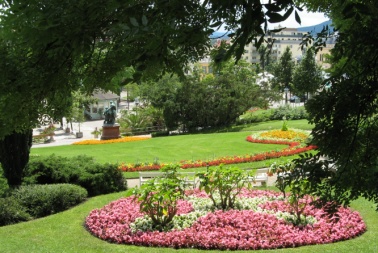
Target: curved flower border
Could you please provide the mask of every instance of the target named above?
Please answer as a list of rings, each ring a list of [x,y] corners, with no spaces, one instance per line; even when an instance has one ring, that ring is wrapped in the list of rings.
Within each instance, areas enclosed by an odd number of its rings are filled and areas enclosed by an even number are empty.
[[[330,219],[322,209],[317,209],[309,205],[305,210],[305,215],[315,217],[316,223],[296,227],[274,214],[280,212],[289,212],[290,206],[285,200],[269,199],[270,195],[279,193],[273,191],[251,190],[245,190],[239,197],[251,199],[266,196],[268,201],[258,204],[258,211],[252,210],[244,210],[216,211],[200,217],[189,227],[179,230],[175,229],[167,232],[151,231],[137,231],[133,233],[130,225],[138,218],[143,216],[139,209],[139,204],[133,201],[133,197],[124,198],[113,202],[100,209],[93,210],[86,219],[86,227],[91,233],[101,239],[116,243],[160,247],[210,249],[233,250],[245,250],[268,249],[296,247],[305,245],[330,243],[349,239],[360,235],[366,231],[366,226],[358,212],[353,211],[348,208],[340,208],[337,214],[339,218],[337,221]],[[178,215],[193,212],[195,208],[188,208],[189,202],[179,205]],[[192,191],[189,195],[199,198],[207,195],[202,192]],[[309,201],[310,197],[301,201]]]
[[[187,160],[179,162],[179,167],[183,169],[204,167],[211,166],[218,166],[221,164],[229,165],[230,164],[248,163],[249,162],[261,161],[269,159],[276,158],[283,156],[290,156],[301,153],[316,149],[317,147],[313,145],[305,146],[301,146],[301,142],[292,142],[287,140],[265,139],[259,139],[253,136],[247,136],[246,141],[255,143],[274,144],[288,145],[289,146],[279,151],[273,151],[255,154],[250,154],[239,156],[226,156],[207,161],[195,160],[197,161],[189,161]],[[123,163],[119,165],[119,169],[126,172],[128,172],[158,170],[165,166],[167,164],[139,164],[141,165],[133,164],[125,164]]]

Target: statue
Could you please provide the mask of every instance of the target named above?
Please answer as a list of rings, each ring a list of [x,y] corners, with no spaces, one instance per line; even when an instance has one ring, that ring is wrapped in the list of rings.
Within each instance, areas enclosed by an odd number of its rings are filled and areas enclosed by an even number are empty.
[[[111,100],[110,104],[110,108],[105,108],[104,115],[105,117],[104,124],[111,125],[115,124],[115,119],[117,115],[116,112],[116,107],[115,105]]]

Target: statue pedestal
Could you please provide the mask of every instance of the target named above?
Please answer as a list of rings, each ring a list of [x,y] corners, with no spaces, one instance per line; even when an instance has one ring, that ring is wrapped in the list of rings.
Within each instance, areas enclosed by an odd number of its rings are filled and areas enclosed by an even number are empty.
[[[120,128],[119,124],[110,125],[104,124],[102,128],[102,133],[101,140],[103,140],[116,139],[121,138],[120,133],[119,126]]]

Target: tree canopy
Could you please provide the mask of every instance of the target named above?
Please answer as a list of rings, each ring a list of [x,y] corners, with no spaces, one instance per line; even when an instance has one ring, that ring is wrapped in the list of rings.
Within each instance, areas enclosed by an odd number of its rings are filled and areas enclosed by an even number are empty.
[[[190,62],[197,61],[207,53],[210,46],[209,35],[222,25],[228,30],[233,31],[234,43],[226,54],[230,57],[234,52],[239,59],[244,49],[244,45],[254,41],[260,45],[267,28],[267,24],[282,21],[299,9],[292,0],[279,0],[272,3],[263,4],[258,0],[249,1],[243,4],[236,1],[226,2],[214,0],[208,1],[193,0],[159,1],[125,1],[79,0],[74,2],[66,0],[1,0],[1,42],[2,72],[0,108],[3,112],[0,130],[0,139],[14,131],[20,131],[34,127],[40,115],[48,114],[54,118],[59,118],[70,101],[70,91],[81,88],[89,92],[98,87],[108,90],[113,89],[111,79],[126,67],[134,67],[135,71],[132,79],[139,79],[143,77],[156,77],[165,71],[183,73],[184,66]],[[16,113],[9,108],[19,108]],[[20,117],[12,117],[15,113]],[[278,14],[284,9],[284,14]]]
[[[205,75],[197,65],[193,69],[193,73],[191,76],[181,80],[176,75],[172,76],[166,75],[156,83],[145,83],[143,90],[148,90],[147,96],[147,100],[154,106],[162,109],[167,127],[172,130],[177,128],[177,126],[183,126],[184,130],[194,131],[199,128],[217,127],[230,125],[235,122],[239,116],[251,107],[267,107],[270,101],[276,99],[277,95],[273,92],[268,92],[256,84],[256,76],[255,67],[241,59],[236,65],[231,61],[223,62],[222,67],[218,66],[216,75],[211,74]]]
[[[378,1],[365,1],[361,2],[340,0],[334,1],[308,1],[309,7],[326,11],[333,20],[333,24],[338,32],[334,34],[337,38],[335,47],[331,52],[331,59],[332,67],[329,72],[330,78],[323,83],[325,89],[307,103],[307,108],[311,122],[315,126],[312,132],[314,144],[318,146],[321,155],[325,156],[331,163],[335,163],[335,172],[333,176],[322,182],[321,187],[317,187],[316,191],[325,199],[335,199],[342,203],[346,203],[362,195],[378,203],[378,160],[377,156],[378,150],[378,121],[377,117],[378,109],[378,49],[376,45],[376,39],[378,35],[377,18]],[[326,37],[320,37],[315,41],[317,46],[323,46],[325,41]]]
[[[293,74],[293,89],[296,95],[302,95],[307,94],[307,98],[309,93],[314,94],[320,87],[323,80],[323,75],[321,67],[316,63],[315,59],[314,48],[310,48],[306,51],[305,55],[299,65],[294,69]]]
[[[378,49],[375,44],[378,33],[378,1],[332,0],[279,0],[263,3],[259,0],[244,1],[194,0],[153,1],[81,0],[74,1],[62,0],[0,0],[0,77],[0,161],[7,166],[5,175],[13,170],[19,173],[27,160],[30,147],[30,131],[46,114],[56,119],[64,115],[72,102],[72,91],[80,89],[90,92],[99,87],[108,90],[117,89],[111,79],[129,66],[136,70],[130,79],[137,80],[158,77],[165,72],[182,73],[188,63],[199,60],[208,52],[210,45],[209,35],[221,26],[232,32],[233,43],[224,55],[226,59],[234,55],[238,61],[243,53],[245,45],[254,42],[258,48],[264,40],[268,24],[283,21],[293,14],[299,20],[296,3],[303,3],[311,10],[321,10],[331,17],[337,30],[337,42],[331,56],[332,68],[328,82],[332,88],[326,89],[307,104],[311,122],[315,124],[312,141],[319,147],[320,155],[326,156],[338,166],[334,176],[324,181],[313,190],[325,197],[333,197],[344,203],[363,195],[378,202],[378,147],[377,99],[378,91]],[[23,156],[19,163],[8,165],[7,157]],[[314,45],[322,47],[326,41],[320,36]],[[19,174],[11,183],[17,184],[21,183]]]
[[[286,87],[292,90],[292,83],[293,75],[295,64],[292,55],[292,53],[289,47],[286,47],[284,52],[280,58],[278,62],[277,62],[272,66],[274,78],[272,80],[272,88],[276,89],[282,92]]]

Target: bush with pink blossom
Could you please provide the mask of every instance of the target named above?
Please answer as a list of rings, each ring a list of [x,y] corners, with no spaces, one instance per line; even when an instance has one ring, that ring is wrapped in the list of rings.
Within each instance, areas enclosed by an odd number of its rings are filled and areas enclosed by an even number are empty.
[[[88,230],[94,235],[101,239],[116,243],[161,247],[236,250],[271,249],[303,246],[304,245],[330,243],[353,238],[360,235],[366,231],[366,226],[358,212],[342,207],[337,212],[338,220],[331,219],[323,209],[319,209],[307,204],[303,211],[309,222],[300,226],[295,226],[289,222],[290,205],[279,192],[248,189],[243,189],[236,198],[235,209],[226,211],[208,209],[212,206],[207,194],[203,191],[195,190],[187,191],[184,199],[178,201],[174,225],[171,230],[163,231],[153,230],[148,224],[139,208],[139,203],[133,201],[133,197],[124,198],[113,202],[100,209],[93,210],[88,216],[85,223]],[[311,198],[305,197],[301,201],[308,202]]]

